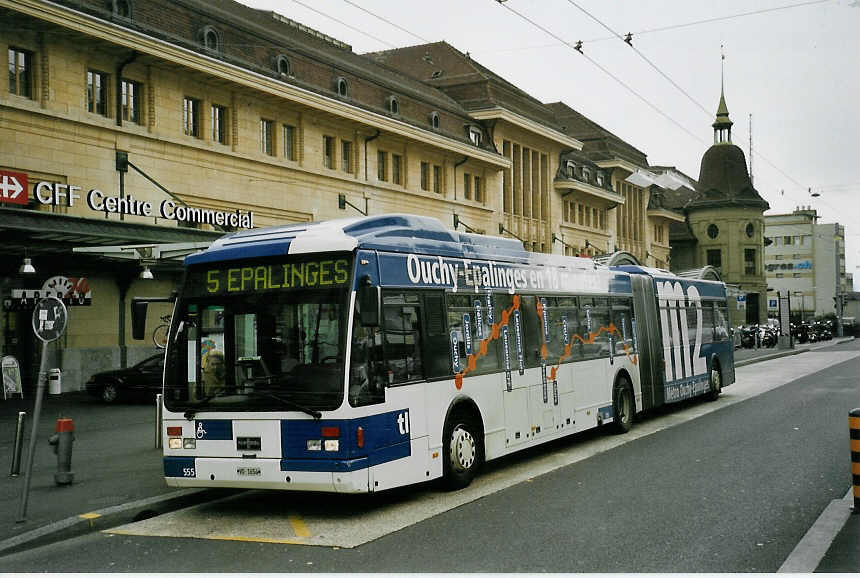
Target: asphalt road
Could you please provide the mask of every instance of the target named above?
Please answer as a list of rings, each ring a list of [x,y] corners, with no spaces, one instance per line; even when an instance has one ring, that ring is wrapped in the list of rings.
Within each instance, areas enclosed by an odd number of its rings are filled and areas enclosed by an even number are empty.
[[[842,498],[850,486],[847,412],[860,404],[860,356],[755,396],[485,496],[352,549],[249,542],[95,534],[6,557],[2,561],[4,572],[155,572],[653,572],[775,572],[831,500]],[[602,433],[591,433],[516,457],[523,464],[564,447],[595,443]],[[409,503],[409,489],[365,499]],[[291,494],[262,495],[261,500],[291,500]],[[860,351],[857,340],[832,349]],[[319,495],[310,499],[332,500],[333,511],[341,499]],[[661,418],[647,415],[643,424]]]

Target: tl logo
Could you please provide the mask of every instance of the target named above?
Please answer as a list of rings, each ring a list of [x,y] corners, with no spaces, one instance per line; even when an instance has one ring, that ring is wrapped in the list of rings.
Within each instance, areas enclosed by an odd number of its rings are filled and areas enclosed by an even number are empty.
[[[398,414],[397,416],[398,430],[401,435],[405,435],[409,433],[409,411],[405,411]]]

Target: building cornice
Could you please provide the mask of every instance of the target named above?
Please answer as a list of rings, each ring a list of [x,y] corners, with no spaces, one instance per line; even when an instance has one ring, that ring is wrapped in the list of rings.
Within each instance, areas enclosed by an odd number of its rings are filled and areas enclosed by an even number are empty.
[[[469,114],[476,119],[481,120],[503,120],[518,127],[529,131],[555,142],[574,149],[581,151],[583,147],[582,142],[561,132],[531,120],[523,116],[502,107],[495,107],[493,108],[469,111]]]
[[[685,222],[685,215],[666,209],[650,209],[645,213],[649,217],[658,218],[662,218],[673,221],[680,222]]]
[[[319,111],[341,116],[379,130],[414,140],[502,168],[509,168],[512,163],[502,155],[475,147],[469,144],[452,139],[323,95],[277,80],[193,51],[171,44],[66,7],[42,0],[0,0],[0,7],[7,8],[46,22],[137,51],[174,64],[189,68],[204,74],[276,96]]]
[[[565,194],[572,192],[579,192],[605,200],[618,205],[625,204],[625,197],[622,195],[613,191],[601,188],[579,181],[571,179],[555,179],[554,186],[556,190]]]
[[[606,169],[614,169],[616,168],[624,170],[630,173],[635,173],[639,168],[634,164],[619,158],[612,159],[600,161],[595,161],[595,163],[598,167]]]

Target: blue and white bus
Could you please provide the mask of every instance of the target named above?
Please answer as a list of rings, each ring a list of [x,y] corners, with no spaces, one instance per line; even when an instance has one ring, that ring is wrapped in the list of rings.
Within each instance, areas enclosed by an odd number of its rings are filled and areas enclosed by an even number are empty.
[[[185,278],[175,306],[167,345],[163,397],[164,472],[168,485],[187,487],[236,487],[343,492],[370,492],[441,478],[449,488],[466,486],[484,461],[604,424],[626,433],[637,413],[700,395],[714,397],[735,378],[724,286],[721,282],[683,278],[659,269],[602,266],[589,259],[530,253],[516,240],[449,231],[436,219],[407,215],[385,215],[244,231],[226,235],[206,250],[187,257]]]

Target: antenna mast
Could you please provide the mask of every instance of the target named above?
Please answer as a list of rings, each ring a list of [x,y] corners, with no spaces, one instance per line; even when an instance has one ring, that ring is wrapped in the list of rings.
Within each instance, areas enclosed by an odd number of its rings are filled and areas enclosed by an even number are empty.
[[[753,166],[753,140],[752,119],[752,115],[750,112],[749,117],[749,170],[750,182],[754,187]]]

